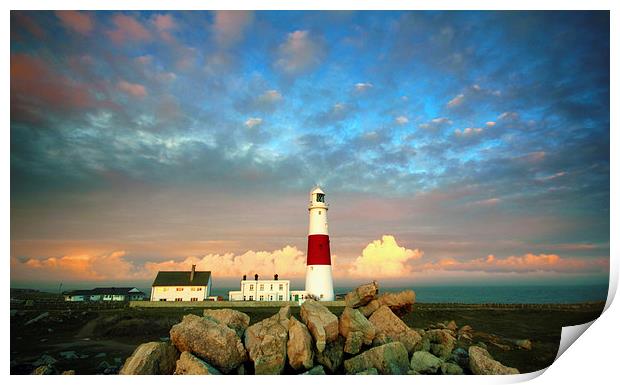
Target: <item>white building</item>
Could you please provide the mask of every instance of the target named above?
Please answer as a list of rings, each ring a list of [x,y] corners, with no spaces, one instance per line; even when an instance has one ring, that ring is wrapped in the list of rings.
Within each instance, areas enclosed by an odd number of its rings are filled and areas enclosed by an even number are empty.
[[[279,280],[277,274],[275,275],[273,280],[259,280],[257,273],[254,280],[247,280],[245,275],[241,281],[239,291],[229,291],[229,301],[291,301],[290,280]]]
[[[64,292],[63,294],[65,301],[69,302],[102,301],[116,301],[143,300],[146,294],[134,287],[120,287],[122,288],[110,287],[107,288],[103,287],[101,288],[97,288],[86,290],[77,290]]]
[[[201,301],[210,300],[211,280],[211,271],[196,271],[193,264],[191,271],[159,271],[152,285],[151,296],[151,301]]]

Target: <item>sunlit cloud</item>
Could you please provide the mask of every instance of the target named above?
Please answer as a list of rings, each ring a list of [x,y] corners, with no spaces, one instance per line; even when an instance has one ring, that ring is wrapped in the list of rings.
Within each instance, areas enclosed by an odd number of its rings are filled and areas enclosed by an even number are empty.
[[[356,258],[348,272],[353,276],[362,277],[402,277],[411,272],[412,268],[409,262],[422,258],[423,252],[417,249],[412,250],[398,245],[394,237],[390,235],[384,235],[380,240],[376,240],[367,245],[362,251],[362,255]]]
[[[122,14],[117,14],[113,16],[112,21],[116,28],[112,30],[107,31],[107,34],[114,43],[123,43],[127,41],[143,41],[150,40],[152,37],[150,32],[136,19],[130,16]]]
[[[147,90],[143,85],[135,83],[131,83],[123,80],[117,83],[118,89],[134,97],[141,98],[147,96]]]
[[[319,65],[323,61],[325,54],[325,49],[323,44],[306,30],[298,30],[288,34],[285,42],[280,45],[278,49],[278,57],[275,63],[276,68],[289,75],[295,75],[303,73],[312,69]]]
[[[94,27],[94,22],[93,17],[89,13],[74,11],[66,10],[68,11],[56,11],[55,13],[65,27],[81,34],[86,35],[90,34]]]

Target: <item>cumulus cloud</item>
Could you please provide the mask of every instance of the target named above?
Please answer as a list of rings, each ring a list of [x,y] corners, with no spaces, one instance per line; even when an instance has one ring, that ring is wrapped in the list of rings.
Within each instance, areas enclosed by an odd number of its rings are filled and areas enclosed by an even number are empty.
[[[489,121],[485,123],[486,127],[490,128],[495,126],[496,124],[497,123],[493,121]]]
[[[562,258],[555,254],[536,254],[528,253],[521,256],[511,256],[504,258],[498,258],[491,254],[484,258],[479,258],[471,260],[461,261],[454,258],[443,258],[436,262],[427,263],[422,266],[422,270],[442,270],[465,271],[504,272],[526,273],[535,271],[560,272],[571,273],[603,271],[609,267],[609,260],[605,258],[594,259],[590,260],[586,259],[570,259]]]
[[[465,95],[463,94],[459,94],[448,102],[447,105],[450,108],[456,107],[460,105],[464,102],[465,98]]]
[[[373,84],[368,82],[359,82],[354,85],[354,88],[357,93],[361,93],[366,91],[372,88],[373,86]]]
[[[408,123],[409,121],[409,119],[405,116],[399,116],[395,118],[395,120],[396,124],[400,125],[404,125]]]
[[[164,41],[171,42],[174,40],[172,36],[171,32],[177,28],[176,22],[171,14],[157,14],[152,17],[152,22],[155,28]]]
[[[278,57],[275,63],[276,68],[288,75],[297,75],[311,70],[317,66],[323,61],[325,54],[325,48],[323,43],[318,39],[311,36],[308,30],[297,30],[287,35],[286,41],[281,44],[278,49]]]
[[[86,35],[90,34],[94,26],[94,21],[91,14],[82,12],[74,11],[55,11],[56,16],[60,19],[62,23],[65,28],[70,29],[81,34]]]
[[[499,115],[498,120],[515,120],[519,118],[519,114],[515,112],[507,111],[509,112],[505,112]]]
[[[475,128],[469,127],[462,130],[457,128],[454,132],[457,137],[470,137],[481,134],[484,130],[481,128]]]
[[[245,125],[246,127],[251,128],[261,125],[263,121],[261,118],[250,118],[246,120]]]
[[[236,44],[242,40],[244,31],[250,26],[254,19],[254,14],[250,11],[216,11],[215,14],[214,23],[212,27],[216,42],[220,45],[226,47]]]
[[[349,271],[352,276],[363,277],[402,277],[407,274],[411,273],[412,269],[410,262],[422,258],[423,252],[417,249],[412,250],[398,245],[394,237],[390,235],[383,235],[381,240],[375,240],[366,246],[362,252],[362,255],[356,258]]]
[[[431,121],[419,124],[419,127],[426,130],[430,130],[434,131],[450,125],[452,125],[453,121],[446,117],[439,117],[431,120]]]
[[[147,90],[143,85],[135,83],[131,83],[124,80],[122,80],[117,83],[117,88],[123,92],[134,97],[141,98],[147,96]]]
[[[151,34],[142,24],[133,17],[121,14],[116,14],[112,19],[113,24],[115,25],[115,29],[107,31],[107,34],[113,42],[120,44],[129,41],[146,41],[151,39]]]

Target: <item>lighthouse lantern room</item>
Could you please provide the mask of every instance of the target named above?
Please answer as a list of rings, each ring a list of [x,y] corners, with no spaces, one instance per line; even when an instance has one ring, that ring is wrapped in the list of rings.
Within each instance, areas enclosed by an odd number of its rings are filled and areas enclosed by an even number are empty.
[[[307,256],[307,264],[305,288],[308,293],[323,301],[330,301],[334,300],[334,295],[332,273],[330,249],[327,216],[328,206],[325,202],[325,194],[321,188],[317,186],[310,192],[309,217],[309,230]]]

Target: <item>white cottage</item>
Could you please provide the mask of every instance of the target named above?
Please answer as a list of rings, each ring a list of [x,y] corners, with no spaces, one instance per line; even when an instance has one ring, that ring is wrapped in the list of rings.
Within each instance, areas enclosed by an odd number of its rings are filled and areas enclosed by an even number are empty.
[[[292,300],[297,301],[303,299],[305,291],[291,291],[290,280],[280,280],[276,273],[273,280],[259,280],[259,275],[255,273],[254,280],[249,280],[244,276],[240,283],[240,291],[229,291],[229,301],[290,301]]]
[[[151,296],[151,301],[204,301],[209,299],[211,287],[211,271],[196,271],[193,264],[191,271],[159,271],[152,285]]]

